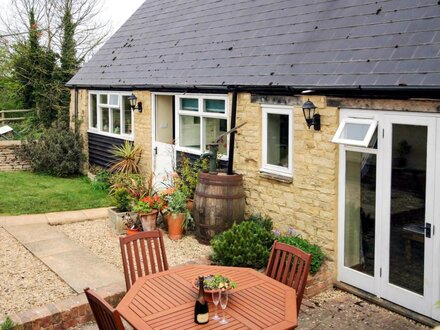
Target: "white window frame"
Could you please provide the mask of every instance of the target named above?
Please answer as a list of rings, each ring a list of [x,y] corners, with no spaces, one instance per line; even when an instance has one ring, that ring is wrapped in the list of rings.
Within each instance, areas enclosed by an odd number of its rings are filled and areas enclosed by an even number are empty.
[[[294,111],[293,107],[289,106],[267,105],[262,105],[262,166],[260,169],[261,172],[283,176],[291,178],[293,177],[293,159],[294,145],[293,147],[294,139],[293,135],[294,115]],[[268,164],[267,159],[268,146],[267,144],[268,122],[268,115],[271,114],[288,115],[289,128],[288,133],[288,149],[289,153],[288,158],[288,168],[271,164]]]
[[[200,155],[206,151],[204,146],[208,143],[205,140],[205,119],[209,118],[218,119],[223,119],[227,121],[227,130],[230,130],[229,109],[229,99],[227,95],[214,95],[192,94],[185,94],[181,95],[175,95],[175,119],[176,151],[192,154]],[[180,146],[180,116],[191,116],[200,118],[200,148],[193,148]],[[208,112],[204,112],[204,100],[210,100],[223,100],[225,103],[225,113]],[[181,107],[181,99],[198,99],[198,110],[196,111],[183,110]],[[222,155],[221,160],[228,160],[229,144],[229,135],[227,138],[227,143],[226,154]]]
[[[338,128],[332,140],[333,143],[356,146],[364,147],[368,147],[370,143],[378,124],[377,120],[373,119],[359,118],[344,118],[340,123]],[[369,125],[369,128],[363,140],[362,141],[351,139],[345,139],[340,137],[345,128],[346,124],[358,124]]]
[[[89,91],[88,102],[88,132],[111,137],[128,140],[134,140],[134,116],[133,111],[130,111],[131,119],[131,134],[126,134],[122,132],[125,126],[124,112],[127,109],[123,109],[124,104],[123,101],[123,96],[129,96],[132,94],[129,92],[115,91]],[[108,108],[109,116],[109,125],[112,125],[113,121],[113,109],[119,109],[120,121],[120,133],[115,133],[111,132],[111,127],[109,127],[109,132],[103,131],[102,126],[102,108]],[[91,122],[92,114],[92,95],[96,95],[96,105],[97,127],[92,127],[92,120]],[[110,105],[110,95],[118,95],[118,105]],[[107,105],[100,102],[100,95],[107,95]]]

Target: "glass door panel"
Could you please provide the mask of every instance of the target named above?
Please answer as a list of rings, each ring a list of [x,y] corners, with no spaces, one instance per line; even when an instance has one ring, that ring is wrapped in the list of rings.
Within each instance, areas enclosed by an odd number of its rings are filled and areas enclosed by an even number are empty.
[[[424,236],[426,195],[427,153],[427,127],[399,124],[392,124],[392,157],[391,182],[390,229],[389,260],[389,283],[422,295],[424,292],[425,234]]]
[[[376,155],[372,154],[350,151],[346,151],[345,212],[344,264],[344,266],[374,277],[375,226],[376,182]]]

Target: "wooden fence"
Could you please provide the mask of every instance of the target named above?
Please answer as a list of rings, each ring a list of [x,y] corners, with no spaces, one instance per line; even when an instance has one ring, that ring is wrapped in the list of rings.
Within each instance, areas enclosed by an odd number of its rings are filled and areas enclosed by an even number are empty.
[[[5,116],[7,115],[5,114],[14,113],[22,114],[24,115],[25,113],[33,111],[32,109],[17,109],[15,110],[0,110],[0,124],[4,124],[5,122],[14,121],[20,121],[25,119],[25,116],[20,116],[14,115],[14,117]]]

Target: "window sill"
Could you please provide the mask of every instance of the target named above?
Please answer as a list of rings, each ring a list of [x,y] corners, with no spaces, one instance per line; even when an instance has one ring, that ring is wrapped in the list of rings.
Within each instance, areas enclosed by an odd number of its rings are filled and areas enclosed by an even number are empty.
[[[94,130],[89,129],[89,130],[86,132],[91,133],[98,135],[106,136],[122,140],[134,141],[134,136],[132,135],[124,135],[111,133]]]
[[[272,173],[264,171],[265,170],[260,170],[259,174],[260,176],[261,177],[272,180],[277,181],[284,183],[288,183],[289,184],[293,182],[293,178],[292,176],[277,174]]]

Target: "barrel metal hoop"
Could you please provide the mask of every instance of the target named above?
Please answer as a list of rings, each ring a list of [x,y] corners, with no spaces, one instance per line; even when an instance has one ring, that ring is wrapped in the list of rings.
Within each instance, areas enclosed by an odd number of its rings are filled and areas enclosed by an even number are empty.
[[[228,196],[220,195],[214,195],[208,194],[201,192],[196,192],[195,194],[198,196],[207,198],[216,199],[232,199],[230,200],[239,199],[240,199],[246,196],[244,194],[232,195]]]
[[[231,184],[233,183],[229,182],[213,181],[200,179],[199,182],[200,184],[204,184],[210,186],[220,186],[237,187],[242,187],[244,183],[240,182],[236,182],[236,184]]]

